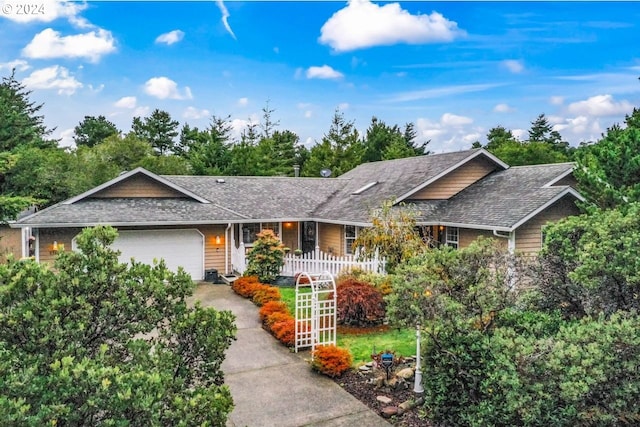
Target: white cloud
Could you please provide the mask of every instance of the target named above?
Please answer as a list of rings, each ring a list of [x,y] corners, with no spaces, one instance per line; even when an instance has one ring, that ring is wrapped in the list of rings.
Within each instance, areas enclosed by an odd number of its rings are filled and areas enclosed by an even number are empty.
[[[22,59],[18,59],[4,63],[0,63],[0,70],[6,69],[9,70],[15,69],[18,71],[25,71],[29,69],[30,67],[27,61],[21,60]]]
[[[435,152],[443,152],[452,151],[470,148],[471,144],[480,139],[482,129],[469,126],[474,122],[471,118],[450,113],[444,113],[438,121],[433,121],[426,118],[419,118],[415,121],[419,139],[430,141],[428,148]]]
[[[184,38],[185,33],[180,30],[175,30],[159,35],[155,40],[156,43],[164,43],[168,45],[171,45],[180,41]]]
[[[459,85],[412,91],[399,93],[390,97],[387,101],[392,102],[400,102],[415,101],[425,99],[429,99],[438,98],[467,93],[475,92],[479,92],[502,86],[502,84],[474,84],[472,85]]]
[[[372,3],[368,0],[350,0],[347,6],[334,14],[321,28],[320,43],[331,46],[335,51],[349,51],[376,46],[404,43],[411,44],[420,44],[434,42],[448,42],[465,33],[457,28],[457,23],[448,20],[439,13],[433,12],[429,15],[412,15],[397,3],[390,3],[382,6]]]
[[[135,117],[145,117],[149,114],[150,110],[150,107],[146,106],[141,106],[135,108],[132,115]]]
[[[473,123],[473,119],[464,116],[460,116],[449,113],[446,113],[442,115],[440,122],[444,126],[460,126],[467,125]]]
[[[574,114],[592,116],[609,116],[626,114],[633,110],[633,104],[632,104],[625,100],[616,102],[611,95],[596,95],[585,100],[572,103],[568,106],[568,111]]]
[[[184,111],[183,116],[186,119],[191,119],[195,120],[200,119],[211,116],[211,114],[209,110],[203,109],[199,109],[190,106]]]
[[[528,138],[528,130],[520,129],[512,129],[511,131],[515,138],[519,140],[524,140],[524,138]]]
[[[63,57],[68,58],[85,58],[92,62],[98,62],[103,55],[111,53],[115,51],[115,41],[110,31],[102,29],[91,31],[87,33],[68,36],[61,36],[59,32],[49,28],[47,28],[34,36],[30,43],[21,51],[25,57],[42,59],[59,58]]]
[[[18,23],[43,22],[51,22],[59,18],[68,18],[71,23],[80,24],[85,21],[76,16],[87,7],[87,3],[81,2],[61,0],[41,0],[30,3],[19,0],[8,0],[3,2],[3,12],[0,16]],[[19,13],[19,11],[28,12],[29,13]],[[20,8],[17,7],[20,3]]]
[[[222,15],[221,19],[222,19],[223,24],[228,33],[235,39],[236,39],[236,37],[230,26],[228,22],[228,17],[229,19],[230,15],[227,9],[222,0],[216,0],[216,4],[218,7]]]
[[[248,105],[249,101],[250,100],[246,97],[241,97],[243,98],[238,99],[237,104],[239,106],[244,107]]]
[[[553,105],[562,105],[564,102],[564,97],[560,96],[551,96],[549,100],[549,102]]]
[[[136,108],[137,102],[137,98],[134,96],[126,96],[128,97],[123,97],[114,103],[114,107],[115,106],[119,108],[132,109]]]
[[[61,147],[75,147],[75,142],[73,138],[75,132],[73,127],[69,129],[66,129],[59,132],[55,139],[59,139],[58,146]]]
[[[230,123],[231,127],[231,133],[232,139],[240,140],[242,134],[246,129],[249,124],[259,124],[259,119],[256,115],[252,115],[249,119],[232,119]]]
[[[340,111],[344,111],[348,109],[349,109],[350,105],[349,103],[344,102],[339,104],[338,103],[338,108]]]
[[[180,100],[185,99],[192,99],[191,91],[189,87],[185,87],[181,92],[178,87],[177,83],[166,77],[160,76],[162,77],[154,77],[148,80],[145,84],[144,90],[146,94],[161,99],[176,99]]]
[[[510,107],[508,104],[504,103],[498,103],[493,109],[494,112],[503,113],[513,112],[514,110],[514,108]]]
[[[307,118],[311,118],[312,116],[312,112],[311,110],[307,110],[306,112],[305,110],[304,117]]]
[[[30,89],[56,89],[58,94],[70,95],[75,93],[77,89],[82,88],[84,85],[69,74],[69,70],[58,65],[48,67],[34,71],[21,82]]]
[[[502,61],[502,66],[512,73],[516,74],[521,72],[524,71],[524,65],[522,61],[518,60],[506,60]]]
[[[336,79],[341,78],[345,75],[335,70],[331,67],[327,65],[322,66],[313,66],[308,68],[306,72],[306,77],[309,79],[317,78],[320,79]]]

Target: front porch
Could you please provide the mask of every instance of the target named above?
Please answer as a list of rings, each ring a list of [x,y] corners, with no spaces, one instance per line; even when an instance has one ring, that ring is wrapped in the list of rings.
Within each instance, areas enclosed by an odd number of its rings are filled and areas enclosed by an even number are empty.
[[[356,255],[347,255],[339,256],[323,252],[317,245],[315,250],[299,255],[291,253],[286,254],[284,258],[284,265],[281,270],[280,275],[285,276],[294,276],[298,273],[303,272],[328,272],[335,276],[347,271],[358,269],[364,271],[385,274],[385,261],[376,256],[372,259],[363,261],[358,260]],[[239,274],[243,274],[246,270],[247,264],[246,253],[247,249],[242,242],[239,247],[232,246],[232,260],[231,262],[233,271]]]

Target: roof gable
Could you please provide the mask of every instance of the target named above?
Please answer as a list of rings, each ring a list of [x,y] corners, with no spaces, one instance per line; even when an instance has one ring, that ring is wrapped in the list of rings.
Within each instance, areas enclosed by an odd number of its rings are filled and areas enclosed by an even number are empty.
[[[79,195],[63,202],[60,204],[72,204],[84,199],[91,198],[121,198],[125,197],[136,198],[145,198],[182,197],[192,199],[198,202],[208,204],[209,201],[186,189],[160,176],[154,174],[143,168],[138,168],[122,174],[117,177]]]
[[[449,165],[437,174],[429,177],[423,182],[398,197],[393,203],[398,203],[411,198],[420,199],[446,199],[456,194],[465,188],[481,179],[490,173],[497,169],[504,170],[510,167],[485,149],[475,149],[467,151],[468,156],[464,157],[457,162]],[[430,188],[434,191],[429,191],[428,187],[434,187],[438,186],[441,188]]]

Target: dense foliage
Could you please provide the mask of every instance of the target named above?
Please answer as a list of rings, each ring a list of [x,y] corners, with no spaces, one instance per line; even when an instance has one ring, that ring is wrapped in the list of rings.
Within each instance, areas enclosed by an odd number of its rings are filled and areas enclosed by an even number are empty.
[[[385,305],[382,294],[372,285],[366,282],[350,278],[346,278],[338,282],[336,292],[336,314],[338,324],[365,327],[380,324],[384,319],[386,314]]]
[[[118,253],[108,247],[116,237],[116,231],[108,226],[84,230],[77,239],[79,251],[60,253],[53,269],[30,260],[12,261],[0,268],[0,424],[20,426],[43,425],[201,425],[224,426],[232,407],[232,400],[220,367],[236,331],[231,312],[220,312],[197,305],[189,307],[186,300],[192,293],[194,284],[184,271],[170,272],[162,261],[152,266],[135,263],[128,265],[118,263]]]
[[[631,204],[620,210],[598,211],[564,220],[545,229],[546,245],[538,260],[520,258],[509,254],[501,247],[481,239],[467,248],[455,250],[445,247],[424,252],[398,267],[393,279],[393,292],[387,296],[388,314],[392,322],[407,326],[421,324],[427,336],[423,354],[425,409],[432,421],[447,426],[519,425],[524,426],[633,425],[640,423],[640,411],[635,403],[640,396],[640,346],[637,279],[640,223],[637,204]]]
[[[285,253],[283,244],[272,230],[266,229],[257,234],[257,238],[247,255],[247,268],[244,275],[253,276],[257,276],[260,281],[266,283],[270,283],[274,281],[284,264],[284,257]]]
[[[545,228],[546,243],[541,255],[540,274],[537,275],[540,294],[540,305],[545,309],[560,310],[568,317],[596,316],[602,313],[608,315],[620,310],[631,311],[640,309],[640,203],[630,203],[623,208],[610,210],[597,210],[587,214],[569,218]]]
[[[604,209],[616,207],[623,207],[627,203],[640,200],[640,110],[634,109],[633,113],[627,116],[625,120],[626,128],[615,125],[609,129],[602,139],[593,144],[583,146],[576,154],[577,166],[575,173],[581,193],[591,202],[597,206]]]

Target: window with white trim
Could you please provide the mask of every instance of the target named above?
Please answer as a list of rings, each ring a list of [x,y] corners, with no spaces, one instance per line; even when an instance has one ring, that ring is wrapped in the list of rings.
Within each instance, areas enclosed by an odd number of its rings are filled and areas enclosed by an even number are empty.
[[[344,233],[345,249],[344,253],[350,255],[354,253],[354,249],[353,246],[357,237],[358,231],[358,227],[351,225],[344,225]]]
[[[269,229],[273,231],[276,235],[278,238],[280,235],[280,223],[278,222],[269,222],[267,223],[262,223],[261,226],[261,230]]]
[[[245,245],[252,245],[257,239],[257,234],[266,229],[271,229],[279,238],[280,234],[280,223],[276,222],[270,222],[266,223],[247,223],[242,225],[242,240]]]
[[[253,244],[256,239],[257,241],[257,235],[260,231],[260,223],[247,223],[242,225],[242,240],[244,244]]]
[[[454,248],[457,249],[459,244],[459,229],[456,227],[446,227],[446,238],[445,243],[446,245]]]

